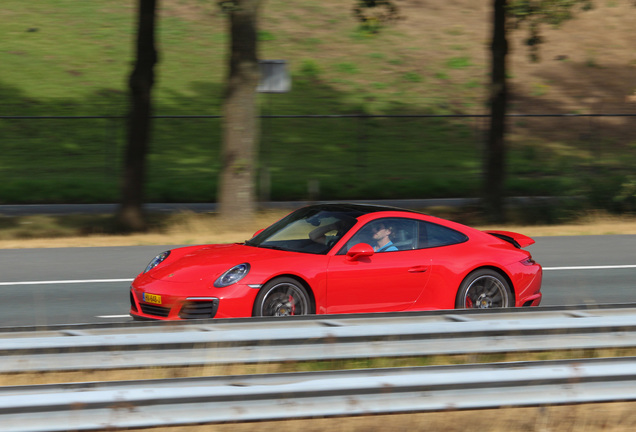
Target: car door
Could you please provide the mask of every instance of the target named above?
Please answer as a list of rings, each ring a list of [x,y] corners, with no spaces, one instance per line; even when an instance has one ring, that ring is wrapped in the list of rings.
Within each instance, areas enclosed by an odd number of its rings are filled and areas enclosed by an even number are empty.
[[[430,255],[416,248],[417,234],[417,221],[404,218],[386,218],[371,222],[360,229],[340,251],[329,260],[327,275],[327,313],[348,313],[401,311],[406,309],[415,302],[427,284],[430,271]],[[399,249],[398,251],[374,252],[371,245],[372,239],[369,234],[371,224],[378,221],[396,227],[393,242]],[[356,245],[368,245],[362,249],[364,253],[354,256],[347,254]]]

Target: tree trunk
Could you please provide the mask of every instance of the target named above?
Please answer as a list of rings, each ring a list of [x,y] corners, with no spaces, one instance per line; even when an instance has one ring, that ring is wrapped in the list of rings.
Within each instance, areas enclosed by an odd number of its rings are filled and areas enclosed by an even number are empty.
[[[223,124],[222,161],[219,189],[219,213],[222,219],[237,222],[248,222],[253,218],[256,207],[255,196],[255,176],[259,134],[259,126],[256,100],[257,96],[256,90],[260,77],[257,53],[257,26],[258,10],[262,0],[235,0],[230,16],[231,49],[229,67],[229,72],[223,110],[224,117]]]
[[[483,193],[486,215],[491,222],[503,222],[505,218],[505,175],[506,169],[505,120],[507,104],[506,59],[508,48],[506,33],[506,0],[494,0],[493,38],[491,47],[492,59],[490,98],[490,127],[486,146],[484,162],[484,188]]]
[[[154,67],[157,62],[157,52],[155,46],[155,28],[156,6],[157,0],[139,0],[138,28],[136,46],[136,61],[135,66],[129,78],[130,100],[130,108],[126,151],[125,155],[121,202],[118,212],[117,219],[123,229],[137,231],[145,229],[146,224],[143,212],[143,193],[145,174],[145,159],[150,138],[151,118],[151,93],[154,82]]]

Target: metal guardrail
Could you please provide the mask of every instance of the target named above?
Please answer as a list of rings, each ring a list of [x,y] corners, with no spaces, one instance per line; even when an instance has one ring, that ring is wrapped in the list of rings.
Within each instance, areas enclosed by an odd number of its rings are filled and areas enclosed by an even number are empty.
[[[417,412],[636,400],[636,357],[418,367],[150,380],[76,383],[0,387],[0,432],[35,431],[100,430],[305,418]],[[585,348],[636,347],[636,305],[603,305],[594,307],[541,308],[487,311],[444,311],[396,314],[310,316],[279,319],[250,319],[160,323],[130,322],[105,325],[65,325],[46,328],[0,328],[0,372],[6,372],[231,363],[240,363],[390,356],[526,351]]]
[[[546,308],[491,311],[443,311],[399,314],[333,315],[273,319],[211,320],[192,322],[123,323],[114,325],[78,325],[56,326],[46,329],[32,328],[0,329],[0,373],[183,366],[370,358],[560,350],[636,347],[636,305],[613,305],[593,308]]]
[[[26,431],[111,430],[115,428],[133,428],[322,417],[437,411],[556,404],[636,400],[636,358],[622,358],[448,366],[379,369],[180,379],[68,384],[16,387],[0,387],[0,431]]]

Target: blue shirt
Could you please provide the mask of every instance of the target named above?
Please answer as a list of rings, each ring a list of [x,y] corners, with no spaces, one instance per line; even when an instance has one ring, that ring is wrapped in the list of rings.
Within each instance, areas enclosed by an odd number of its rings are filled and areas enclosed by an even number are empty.
[[[374,251],[377,252],[393,251],[397,251],[398,249],[390,240],[389,243],[380,248],[379,248],[376,246],[374,246]]]

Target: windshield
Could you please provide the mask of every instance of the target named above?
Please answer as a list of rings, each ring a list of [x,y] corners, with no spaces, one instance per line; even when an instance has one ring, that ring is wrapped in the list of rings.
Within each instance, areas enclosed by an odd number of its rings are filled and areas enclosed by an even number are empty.
[[[337,242],[343,236],[354,226],[357,221],[352,215],[347,212],[331,210],[319,207],[305,207],[292,213],[275,223],[253,238],[245,243],[245,245],[290,251],[320,254],[326,254]]]

